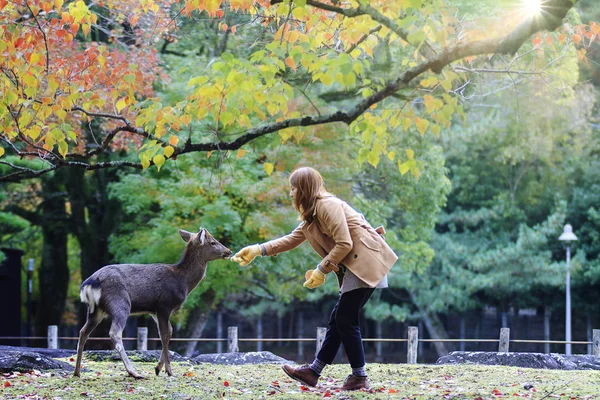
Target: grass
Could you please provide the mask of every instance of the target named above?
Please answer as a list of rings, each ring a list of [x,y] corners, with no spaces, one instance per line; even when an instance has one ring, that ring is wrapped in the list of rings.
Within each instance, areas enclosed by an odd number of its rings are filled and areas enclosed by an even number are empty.
[[[227,366],[208,364],[172,363],[174,376],[154,375],[154,363],[134,362],[134,368],[148,379],[136,380],[128,377],[121,362],[97,362],[85,359],[81,378],[74,378],[71,374],[35,371],[0,375],[0,396],[4,399],[81,399],[85,398],[106,399],[212,399],[223,398],[246,399],[313,399],[322,398],[343,399],[454,399],[514,399],[518,398],[537,399],[600,399],[600,371],[575,371],[541,370],[511,367],[468,365],[443,365],[368,364],[367,369],[372,387],[371,391],[347,392],[336,391],[335,387],[340,386],[349,372],[349,366],[340,364],[327,367],[317,388],[307,388],[288,378],[281,370],[280,366],[271,364],[257,365]]]

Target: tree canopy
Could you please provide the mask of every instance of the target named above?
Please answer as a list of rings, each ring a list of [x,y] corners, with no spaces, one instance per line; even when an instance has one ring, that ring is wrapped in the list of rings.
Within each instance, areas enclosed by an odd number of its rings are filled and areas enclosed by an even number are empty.
[[[599,24],[583,25],[566,17],[574,4],[569,0],[543,1],[541,10],[484,3],[491,13],[487,20],[456,19],[456,6],[468,16],[470,6],[438,0],[383,1],[339,1],[189,0],[106,1],[102,2],[29,0],[22,2],[0,1],[1,68],[0,147],[2,182],[34,177],[65,167],[93,169],[130,167],[145,169],[194,152],[234,151],[242,158],[249,143],[276,132],[282,142],[303,137],[311,127],[338,122],[346,124],[357,140],[357,160],[377,166],[382,156],[396,162],[400,171],[418,176],[425,164],[397,136],[398,130],[435,135],[450,124],[454,114],[464,114],[459,99],[470,91],[470,74],[494,63],[494,72],[509,75],[545,74],[545,69],[562,52],[577,46],[581,58],[600,30]],[[162,50],[172,43],[185,40],[185,26],[213,20],[221,43],[208,59],[198,60],[178,101],[165,102],[154,94],[155,85],[168,84],[169,77],[157,56],[157,42],[164,42]],[[245,52],[228,53],[226,40],[250,44]],[[118,151],[109,161],[96,157],[108,151]],[[268,175],[273,171],[274,159],[263,164]]]

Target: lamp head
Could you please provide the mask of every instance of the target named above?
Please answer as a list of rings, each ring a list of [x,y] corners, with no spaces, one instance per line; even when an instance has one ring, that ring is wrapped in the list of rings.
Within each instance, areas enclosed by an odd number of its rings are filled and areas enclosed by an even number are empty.
[[[562,234],[560,235],[559,240],[565,242],[568,244],[572,241],[577,241],[578,239],[576,235],[573,232],[572,226],[569,224],[564,225],[564,230]]]

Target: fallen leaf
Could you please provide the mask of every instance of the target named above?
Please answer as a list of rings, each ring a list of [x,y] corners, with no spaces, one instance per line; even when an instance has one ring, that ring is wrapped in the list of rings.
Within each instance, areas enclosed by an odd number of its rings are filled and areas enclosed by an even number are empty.
[[[4,387],[10,387],[11,386],[10,382],[6,381],[4,383]]]
[[[229,382],[228,381],[224,381],[224,383],[223,383],[225,387],[228,387],[229,386]]]

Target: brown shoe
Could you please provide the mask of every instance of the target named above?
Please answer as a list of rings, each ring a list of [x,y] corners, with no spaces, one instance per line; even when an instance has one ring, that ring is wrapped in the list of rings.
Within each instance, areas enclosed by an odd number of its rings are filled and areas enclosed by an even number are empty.
[[[364,376],[357,376],[351,374],[345,380],[341,390],[347,391],[351,391],[363,389],[371,389],[368,381],[368,377]]]
[[[283,371],[290,377],[295,380],[307,386],[315,387],[320,376],[314,371],[310,369],[308,365],[300,366],[302,367],[295,368],[286,364],[282,366]]]

